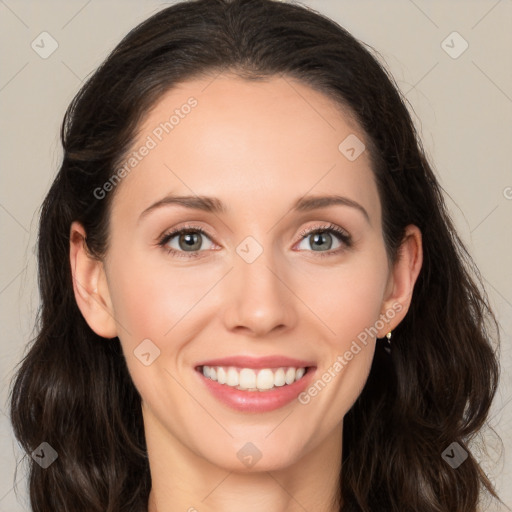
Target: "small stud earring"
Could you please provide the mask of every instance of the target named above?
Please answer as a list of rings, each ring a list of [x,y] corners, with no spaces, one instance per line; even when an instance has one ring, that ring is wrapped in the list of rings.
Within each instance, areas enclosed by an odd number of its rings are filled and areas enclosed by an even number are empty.
[[[385,337],[387,338],[387,343],[384,347],[384,350],[389,354],[391,354],[391,331],[387,333]]]

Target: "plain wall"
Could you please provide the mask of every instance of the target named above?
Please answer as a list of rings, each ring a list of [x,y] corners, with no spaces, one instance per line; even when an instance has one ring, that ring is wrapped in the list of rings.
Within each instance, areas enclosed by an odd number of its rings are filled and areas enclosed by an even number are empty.
[[[495,435],[488,431],[490,458],[482,461],[506,504],[512,508],[512,438],[511,336],[512,332],[512,173],[510,153],[512,142],[512,68],[510,61],[512,46],[512,1],[486,1],[393,0],[379,2],[367,0],[309,0],[302,2],[334,19],[360,39],[377,50],[407,98],[426,151],[444,189],[448,206],[459,231],[481,271],[490,299],[502,327],[502,377],[491,415],[491,424],[504,442],[504,455],[499,459],[495,451],[501,448]],[[16,466],[22,455],[9,427],[7,398],[11,378],[32,334],[38,302],[35,249],[39,208],[59,165],[62,153],[59,138],[60,126],[65,109],[83,82],[131,28],[165,6],[162,1],[38,1],[4,0],[0,5],[1,70],[0,74],[1,142],[0,227],[1,231],[0,306],[2,333],[0,341],[1,393],[0,437],[0,511],[11,512],[29,510],[23,462],[19,465],[16,477],[18,497],[13,488]],[[58,42],[58,49],[44,60],[30,45],[45,30]],[[450,57],[441,44],[455,30],[468,42],[468,48],[457,58]],[[463,39],[452,36],[446,40],[453,55],[462,49]]]

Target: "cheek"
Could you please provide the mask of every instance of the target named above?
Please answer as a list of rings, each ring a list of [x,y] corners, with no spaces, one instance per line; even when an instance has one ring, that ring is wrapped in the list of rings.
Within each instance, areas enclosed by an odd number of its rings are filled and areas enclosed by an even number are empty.
[[[300,402],[306,405],[316,403],[319,411],[324,415],[326,428],[333,427],[350,408],[360,394],[365,384],[371,367],[375,345],[376,324],[380,317],[382,302],[388,275],[385,255],[376,248],[375,252],[368,252],[368,256],[356,258],[335,270],[331,269],[324,274],[317,273],[309,284],[309,289],[314,291],[308,295],[312,307],[332,334],[327,338],[315,382],[303,395]]]
[[[110,273],[109,285],[116,319],[128,332],[134,343],[145,338],[155,339],[162,343],[165,337],[183,317],[189,313],[205,294],[215,281],[205,282],[204,273],[200,273],[191,269],[173,267],[163,258],[154,259],[133,254],[128,258],[119,259]]]
[[[351,262],[320,272],[311,272],[308,282],[302,281],[301,286],[303,291],[300,296],[304,299],[304,303],[311,308],[328,328],[332,336],[331,338],[334,348],[341,350],[367,328],[372,327],[379,318],[387,279],[387,267],[385,259],[368,257],[354,257]]]
[[[197,297],[199,290],[194,293],[190,292],[190,286],[186,286],[179,277],[180,269],[166,269],[161,264],[152,262],[150,258],[131,250],[129,256],[121,257],[112,250],[111,259],[114,263],[109,268],[109,285],[119,336],[129,372],[134,384],[144,401],[164,411],[171,409],[178,403],[185,400],[182,389],[173,379],[167,370],[174,371],[175,361],[185,344],[186,337],[180,329],[182,325],[180,321],[191,307],[189,303]],[[147,366],[143,360],[146,353],[150,353],[146,360]]]

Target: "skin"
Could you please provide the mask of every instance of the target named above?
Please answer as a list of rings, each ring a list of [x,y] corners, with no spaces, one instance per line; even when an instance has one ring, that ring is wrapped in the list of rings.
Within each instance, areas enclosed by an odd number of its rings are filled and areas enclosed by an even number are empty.
[[[360,394],[368,376],[377,338],[383,337],[405,317],[422,260],[421,233],[416,226],[408,226],[397,265],[389,266],[381,228],[381,206],[367,151],[351,162],[337,148],[350,133],[365,141],[365,133],[326,96],[298,82],[277,77],[253,83],[228,74],[186,82],[167,92],[143,121],[134,149],[139,148],[155,128],[193,95],[199,104],[124,178],[115,191],[110,220],[111,243],[104,261],[93,260],[86,252],[83,227],[75,221],[71,228],[70,256],[76,300],[91,329],[105,338],[119,337],[134,384],[141,395],[152,482],[149,512],[268,510],[273,512],[307,510],[326,512],[337,510],[343,417]],[[305,406],[296,401],[274,411],[256,414],[230,410],[205,390],[194,368],[198,361],[233,355],[281,355],[315,361],[318,377],[349,349],[356,337],[396,305],[401,309],[321,391]],[[198,258],[179,258],[156,244],[160,234],[191,223],[206,230]],[[168,194],[216,196],[226,204],[228,212],[215,214],[174,205],[155,209],[140,219],[141,212]],[[333,205],[309,212],[291,212],[294,201],[305,195],[323,195],[336,193],[364,206],[370,221],[355,207]],[[341,227],[354,238],[350,248],[331,234],[332,246],[314,251],[314,236],[299,237],[299,231],[331,223]],[[144,366],[132,352],[145,339],[149,339],[162,351],[150,366]],[[264,252],[250,264],[235,251],[248,235],[256,239]],[[250,468],[241,463],[236,453],[249,441],[260,450],[262,458]],[[185,244],[179,245],[179,234],[170,245],[187,256]],[[318,255],[338,250],[342,251],[323,258]]]

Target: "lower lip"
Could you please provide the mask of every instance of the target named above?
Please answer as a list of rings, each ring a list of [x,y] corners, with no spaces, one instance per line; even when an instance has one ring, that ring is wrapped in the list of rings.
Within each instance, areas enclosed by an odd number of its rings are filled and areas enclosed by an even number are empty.
[[[311,381],[315,368],[309,368],[305,375],[300,379],[291,384],[273,388],[265,391],[243,391],[227,385],[221,384],[206,377],[199,371],[197,372],[204,383],[211,393],[220,401],[231,408],[244,412],[266,412],[275,410],[285,406],[297,398],[300,393],[304,391]]]

